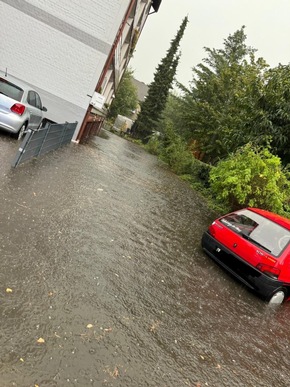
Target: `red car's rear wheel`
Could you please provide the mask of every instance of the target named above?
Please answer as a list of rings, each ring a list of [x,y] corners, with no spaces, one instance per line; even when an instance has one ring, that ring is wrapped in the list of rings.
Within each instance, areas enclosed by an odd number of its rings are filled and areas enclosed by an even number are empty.
[[[274,293],[269,300],[269,304],[274,305],[278,305],[283,303],[286,297],[286,290],[284,289],[280,289]]]

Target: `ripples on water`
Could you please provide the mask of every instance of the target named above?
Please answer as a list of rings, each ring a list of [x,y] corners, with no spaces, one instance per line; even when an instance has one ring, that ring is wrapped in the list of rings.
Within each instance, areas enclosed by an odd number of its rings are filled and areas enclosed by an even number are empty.
[[[198,195],[163,166],[155,158],[133,144],[110,134],[108,139],[97,138],[94,146],[70,146],[13,170],[8,165],[13,155],[15,143],[4,138],[0,142],[1,156],[5,154],[5,161],[0,168],[1,174],[0,190],[2,205],[0,209],[1,289],[0,318],[1,325],[0,344],[0,386],[142,386],[290,386],[288,367],[289,338],[288,325],[290,310],[288,305],[272,310],[219,269],[200,249],[201,235],[213,218]],[[37,343],[38,338],[43,338],[45,343]]]

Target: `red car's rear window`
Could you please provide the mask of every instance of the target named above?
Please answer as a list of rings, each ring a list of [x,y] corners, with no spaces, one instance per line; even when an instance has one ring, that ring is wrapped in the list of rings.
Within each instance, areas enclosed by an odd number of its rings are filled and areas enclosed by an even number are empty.
[[[224,216],[220,220],[220,222],[233,231],[239,234],[243,237],[275,256],[278,257],[290,241],[290,231],[262,216],[256,213],[246,209]]]

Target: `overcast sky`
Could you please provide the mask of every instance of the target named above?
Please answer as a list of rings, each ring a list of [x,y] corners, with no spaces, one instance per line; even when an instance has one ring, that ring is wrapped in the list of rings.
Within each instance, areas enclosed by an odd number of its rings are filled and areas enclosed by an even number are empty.
[[[287,65],[290,61],[290,0],[162,0],[158,13],[151,14],[148,18],[138,42],[134,56],[129,65],[134,71],[135,78],[148,84],[152,81],[155,70],[160,61],[165,55],[184,17],[188,14],[189,22],[180,46],[182,55],[177,72],[177,79],[187,86],[192,78],[192,69],[206,57],[204,47],[215,48],[223,48],[224,39],[245,25],[245,32],[247,36],[246,44],[258,50],[255,56],[263,57],[270,66],[274,67],[281,63]]]

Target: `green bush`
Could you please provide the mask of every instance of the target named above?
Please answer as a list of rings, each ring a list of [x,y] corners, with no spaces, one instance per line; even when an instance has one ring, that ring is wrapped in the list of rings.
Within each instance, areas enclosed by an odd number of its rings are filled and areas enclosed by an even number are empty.
[[[146,150],[150,153],[158,156],[159,155],[161,150],[162,144],[160,141],[158,136],[151,136],[147,144],[144,146]]]
[[[169,165],[172,170],[178,175],[187,174],[191,174],[191,167],[194,160],[193,156],[187,148],[186,144],[178,135],[173,143],[172,141],[168,146],[161,148],[160,158]]]
[[[229,205],[232,209],[236,209],[248,206],[253,207],[258,207],[282,214],[285,214],[285,209],[288,202],[290,189],[289,181],[287,179],[287,172],[282,169],[280,158],[272,154],[269,147],[265,148],[256,147],[251,144],[247,144],[225,160],[219,162],[210,172],[210,186],[212,193],[219,201]]]
[[[194,159],[194,160],[191,167],[191,173],[194,178],[199,181],[204,187],[208,188],[210,185],[209,178],[210,180],[210,172],[212,168],[212,166],[201,161],[196,159]]]

